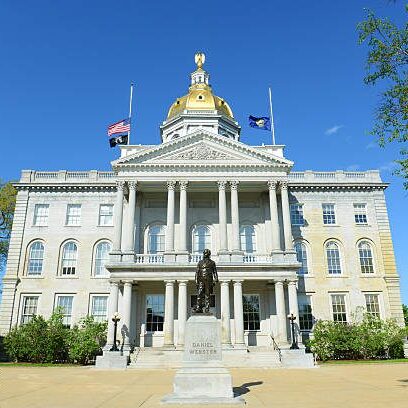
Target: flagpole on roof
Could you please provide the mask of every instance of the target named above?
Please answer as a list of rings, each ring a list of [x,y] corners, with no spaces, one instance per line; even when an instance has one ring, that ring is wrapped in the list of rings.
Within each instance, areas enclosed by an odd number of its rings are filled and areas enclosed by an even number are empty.
[[[131,83],[130,88],[130,94],[129,111],[129,115],[130,125],[128,133],[128,145],[130,145],[130,136],[132,123],[131,125],[132,106],[133,90],[133,83]]]
[[[274,122],[272,104],[272,94],[271,87],[269,87],[269,96],[270,114],[271,128],[272,140],[272,144],[275,145],[275,135]]]

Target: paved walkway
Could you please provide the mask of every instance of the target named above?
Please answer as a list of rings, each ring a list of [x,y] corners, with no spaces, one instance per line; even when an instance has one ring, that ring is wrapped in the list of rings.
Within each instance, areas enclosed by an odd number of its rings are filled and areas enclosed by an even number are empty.
[[[397,364],[333,365],[308,370],[294,369],[263,370],[259,369],[231,369],[235,388],[243,395],[247,403],[245,407],[257,407],[332,408],[337,407],[348,408],[361,407],[380,408],[408,407],[408,363]],[[162,396],[172,391],[172,381],[175,370],[155,370],[101,371],[86,367],[2,367],[0,369],[0,408],[18,408],[22,407],[39,408],[110,408],[161,407],[160,400]]]

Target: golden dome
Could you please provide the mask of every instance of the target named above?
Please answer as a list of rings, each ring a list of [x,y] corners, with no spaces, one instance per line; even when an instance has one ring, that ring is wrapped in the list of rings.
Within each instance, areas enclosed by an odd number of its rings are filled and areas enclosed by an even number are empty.
[[[167,119],[169,119],[182,114],[184,110],[201,111],[216,111],[221,114],[230,118],[233,118],[233,114],[231,108],[225,100],[213,94],[211,87],[208,83],[208,73],[201,68],[205,60],[205,55],[197,52],[196,57],[197,70],[191,74],[191,78],[192,84],[189,88],[188,94],[177,99],[171,106],[168,112]]]

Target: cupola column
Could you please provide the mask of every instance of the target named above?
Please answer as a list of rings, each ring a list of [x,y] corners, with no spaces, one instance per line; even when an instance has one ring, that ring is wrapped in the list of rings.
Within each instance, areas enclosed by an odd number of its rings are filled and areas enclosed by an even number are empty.
[[[291,224],[288,193],[288,188],[287,181],[280,181],[281,189],[281,194],[282,214],[284,231],[285,251],[289,251],[293,250]]]

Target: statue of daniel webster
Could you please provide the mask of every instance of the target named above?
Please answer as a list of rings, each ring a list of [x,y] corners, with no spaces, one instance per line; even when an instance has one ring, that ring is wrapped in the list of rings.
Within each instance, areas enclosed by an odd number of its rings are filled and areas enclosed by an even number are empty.
[[[218,276],[215,262],[210,259],[211,252],[208,248],[203,251],[203,259],[198,262],[195,276],[195,280],[197,289],[197,304],[192,311],[195,313],[209,313],[210,305],[210,298],[213,291],[214,284],[218,282]]]

